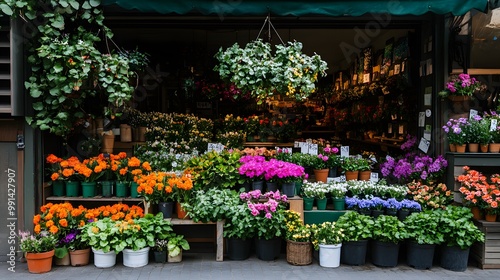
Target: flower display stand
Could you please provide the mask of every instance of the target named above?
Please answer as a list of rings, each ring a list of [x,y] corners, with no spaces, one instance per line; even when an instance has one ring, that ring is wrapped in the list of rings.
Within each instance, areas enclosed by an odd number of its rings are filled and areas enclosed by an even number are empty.
[[[473,260],[475,260],[478,266],[483,269],[500,269],[500,222],[487,222],[483,220],[475,220],[474,222],[477,227],[485,234],[485,243],[476,243],[471,247],[470,256]]]
[[[320,224],[327,221],[337,221],[338,218],[343,215],[346,211],[323,210],[311,210],[309,211],[304,211],[304,223],[307,224]]]
[[[216,227],[216,261],[223,261],[224,250],[223,241],[224,243],[223,233],[224,221],[210,222],[205,223],[199,222],[194,222],[193,220],[189,219],[180,219],[176,218],[172,217],[174,218],[170,218],[166,219],[171,222],[173,226],[178,225],[186,226],[193,225],[215,225]]]

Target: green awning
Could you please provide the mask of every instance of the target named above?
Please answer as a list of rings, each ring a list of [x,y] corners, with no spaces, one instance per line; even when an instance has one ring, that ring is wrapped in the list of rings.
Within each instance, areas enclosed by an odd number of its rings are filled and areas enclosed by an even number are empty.
[[[115,4],[120,7],[129,10],[137,10],[143,12],[154,12],[164,14],[196,14],[220,16],[263,16],[269,13],[274,16],[301,16],[312,15],[335,16],[358,16],[370,13],[389,13],[393,15],[420,15],[430,12],[438,14],[445,14],[462,15],[473,9],[485,11],[489,0],[364,0],[281,0],[275,1],[253,0],[102,0],[103,5],[110,5]]]

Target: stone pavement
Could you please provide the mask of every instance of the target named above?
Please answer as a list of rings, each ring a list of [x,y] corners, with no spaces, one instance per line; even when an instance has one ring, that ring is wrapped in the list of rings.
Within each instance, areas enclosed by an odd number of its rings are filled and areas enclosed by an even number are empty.
[[[448,279],[452,280],[459,279],[500,279],[500,269],[483,270],[470,265],[465,272],[454,272],[443,269],[436,265],[430,270],[417,270],[409,267],[404,263],[400,263],[396,268],[381,268],[368,264],[364,266],[352,266],[342,265],[337,268],[326,268],[320,267],[316,259],[310,266],[292,266],[287,263],[285,254],[275,261],[262,261],[253,256],[243,261],[236,261],[226,260],[222,262],[215,262],[215,253],[184,253],[182,263],[169,263],[161,264],[150,262],[147,266],[139,268],[130,268],[122,266],[120,258],[117,259],[117,264],[114,268],[103,269],[97,268],[92,264],[82,267],[54,266],[51,272],[43,274],[29,274],[26,263],[17,262],[14,273],[8,270],[8,266],[4,261],[0,266],[0,279],[49,279],[53,280],[68,279],[74,280],[113,279],[121,280],[132,279],[156,279],[199,280],[212,279],[216,280],[235,279],[242,280],[271,279],[275,280],[328,279],[346,279],[379,280],[395,279],[414,280],[437,279]]]

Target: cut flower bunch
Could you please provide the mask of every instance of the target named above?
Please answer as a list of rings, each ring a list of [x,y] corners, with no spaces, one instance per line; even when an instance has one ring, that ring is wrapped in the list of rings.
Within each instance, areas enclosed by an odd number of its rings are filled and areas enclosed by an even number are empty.
[[[491,214],[496,214],[500,213],[499,202],[500,204],[500,175],[496,174],[492,175],[489,179],[486,176],[479,172],[471,169],[467,165],[464,168],[465,173],[457,177],[457,181],[461,183],[460,191],[464,196],[463,198],[466,205],[479,207],[481,209],[485,210]]]

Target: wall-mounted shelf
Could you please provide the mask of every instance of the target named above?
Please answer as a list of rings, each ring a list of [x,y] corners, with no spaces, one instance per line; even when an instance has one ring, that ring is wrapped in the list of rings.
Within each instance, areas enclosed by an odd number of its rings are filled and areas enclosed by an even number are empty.
[[[469,75],[500,75],[500,69],[495,69],[477,68],[470,68],[466,70]],[[453,69],[451,73],[452,74],[459,74],[463,73],[463,69]]]

